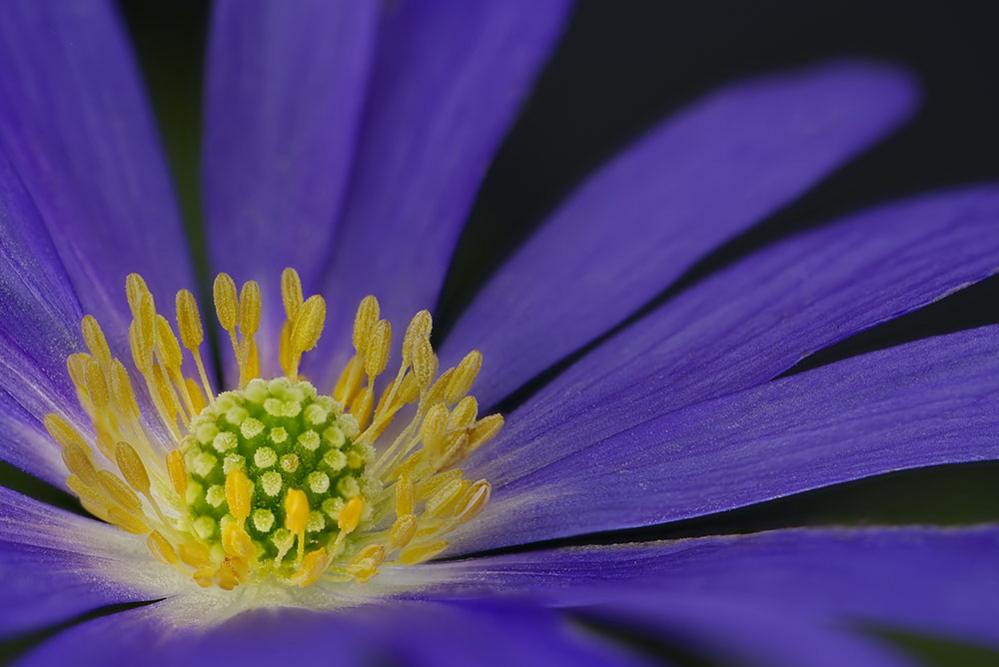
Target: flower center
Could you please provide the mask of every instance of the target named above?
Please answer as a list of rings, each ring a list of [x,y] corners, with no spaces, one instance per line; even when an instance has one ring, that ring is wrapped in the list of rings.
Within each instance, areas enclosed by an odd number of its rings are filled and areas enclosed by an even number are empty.
[[[355,353],[328,396],[321,393],[298,373],[302,355],[316,346],[324,326],[325,302],[318,294],[304,301],[297,272],[287,268],[282,275],[282,295],[286,316],[276,356],[285,376],[265,380],[259,377],[261,353],[254,340],[260,323],[261,296],[258,284],[249,280],[238,293],[230,276],[220,273],[213,286],[216,315],[229,340],[239,369],[239,388],[216,395],[199,351],[205,339],[197,302],[185,289],[176,296],[177,337],[170,322],[157,312],[152,295],[137,273],[127,277],[126,293],[133,318],[128,335],[132,360],[146,391],[136,392],[128,368],[113,355],[101,327],[91,315],[81,324],[88,351],[71,355],[66,364],[89,423],[77,424],[57,413],[46,415],[45,426],[59,445],[69,473],[66,483],[92,515],[145,538],[150,552],[162,562],[188,572],[199,585],[226,588],[265,580],[305,586],[322,579],[367,581],[384,563],[415,564],[438,554],[448,547],[444,535],[479,513],[490,497],[488,481],[469,482],[457,466],[473,451],[496,435],[504,423],[498,413],[479,419],[477,401],[467,394],[481,367],[481,355],[473,350],[456,366],[438,374],[438,361],[429,340],[432,322],[427,310],[415,314],[402,339],[402,361],[393,380],[378,382],[388,365],[392,331],[373,296],[361,301],[352,327]]]
[[[318,395],[311,383],[280,378],[266,382],[260,379],[251,380],[244,390],[223,393],[193,419],[184,458],[188,475],[184,498],[194,534],[221,556],[232,539],[251,540],[258,560],[283,569],[287,576],[295,560],[285,558],[294,545],[309,552],[323,548],[332,548],[339,531],[337,522],[347,503],[357,498],[369,507],[380,486],[377,479],[364,474],[375,453],[371,446],[355,442],[360,430],[356,419],[328,396]],[[250,493],[248,499],[228,501],[227,494],[240,493],[240,485]]]

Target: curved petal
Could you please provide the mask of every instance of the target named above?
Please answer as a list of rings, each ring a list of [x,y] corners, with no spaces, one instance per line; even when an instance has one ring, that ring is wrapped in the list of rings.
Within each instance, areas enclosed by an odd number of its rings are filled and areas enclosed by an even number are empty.
[[[208,56],[205,114],[204,177],[206,228],[213,270],[230,272],[237,280],[254,279],[261,283],[267,299],[260,336],[261,349],[271,349],[283,318],[278,277],[285,266],[297,267],[306,283],[313,286],[328,251],[352,159],[376,31],[379,6],[377,2],[342,3],[313,0],[306,2],[215,2]]]
[[[327,375],[349,355],[349,324],[360,299],[370,293],[379,297],[386,318],[402,326],[418,309],[434,307],[457,237],[490,161],[515,116],[520,104],[554,44],[567,11],[567,0],[486,0],[481,2],[405,0],[393,3],[383,22],[366,111],[349,193],[340,219],[324,291],[335,317],[345,324],[327,333],[315,358],[323,361]]]
[[[290,658],[315,664],[359,665],[379,664],[426,665],[537,665],[568,664],[591,665],[634,665],[639,663],[593,639],[573,633],[557,615],[545,609],[479,603],[437,604],[430,602],[408,602],[386,607],[353,608],[340,613],[318,614],[299,609],[260,610],[238,616],[220,626],[207,628],[197,622],[179,627],[174,624],[176,617],[190,615],[197,620],[198,595],[191,595],[89,621],[56,636],[25,658],[24,665],[51,665],[69,660],[86,664],[120,664],[214,666],[221,664],[274,665]]]
[[[486,375],[477,393],[485,406],[493,404],[534,376],[618,323],[670,284],[703,255],[780,208],[901,122],[911,111],[916,97],[911,80],[897,71],[873,64],[839,63],[736,84],[706,98],[661,125],[589,179],[489,281],[458,322],[446,341],[442,356],[447,361],[474,347],[480,348],[491,366],[502,371]]]
[[[769,603],[756,598],[742,599],[697,593],[667,595],[623,595],[616,599],[588,606],[585,615],[636,631],[650,633],[686,647],[692,653],[707,656],[724,664],[766,665],[772,667],[897,667],[922,665],[904,656],[899,649],[819,616],[804,612],[795,607]]]
[[[874,325],[929,303],[999,271],[999,188],[984,186],[928,195],[880,207],[778,243],[697,284],[587,354],[509,416],[507,428],[478,458],[476,472],[501,485],[654,416],[766,382],[814,352]]]
[[[545,598],[551,604],[570,608],[631,601],[636,593],[654,595],[659,600],[687,597],[792,610],[802,618],[823,619],[840,627],[857,624],[908,631],[999,647],[999,629],[993,621],[999,611],[999,574],[994,559],[999,550],[999,527],[962,529],[906,528],[890,529],[789,529],[756,534],[622,545],[563,548],[438,563],[425,566],[443,582],[422,594],[441,597],[479,596],[486,590]]]
[[[934,338],[858,357],[654,418],[594,444],[498,489],[487,509],[458,539],[461,550],[476,550],[620,528],[650,525],[718,512],[829,485],[907,468],[993,459],[999,456],[999,326]]]
[[[128,535],[105,524],[51,507],[30,498],[0,487],[0,578],[4,582],[0,590],[0,639],[47,624],[52,624],[109,604],[154,599],[193,587],[171,569],[155,561],[145,549],[143,538]]]
[[[4,19],[0,24],[0,149],[9,159],[39,211],[85,310],[100,318],[115,348],[127,351],[125,274],[140,270],[155,293],[168,295],[193,284],[188,252],[155,128],[123,30],[109,3],[78,2],[40,3],[29,0],[16,0],[4,6]]]
[[[53,483],[62,484],[58,453],[41,427],[40,418],[49,411],[59,410],[81,421],[74,388],[69,380],[65,365],[66,357],[81,347],[77,324],[82,316],[75,292],[33,203],[10,164],[0,155],[0,282],[0,444],[0,458]]]

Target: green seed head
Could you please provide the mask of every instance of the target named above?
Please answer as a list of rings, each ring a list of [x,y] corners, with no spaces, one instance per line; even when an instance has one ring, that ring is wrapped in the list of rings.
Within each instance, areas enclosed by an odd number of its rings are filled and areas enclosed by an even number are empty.
[[[358,423],[328,396],[320,395],[310,383],[280,378],[268,381],[254,379],[242,390],[223,393],[193,420],[184,455],[189,477],[185,500],[194,531],[210,548],[219,549],[223,526],[232,520],[225,494],[226,475],[234,469],[242,469],[253,485],[250,513],[243,526],[257,546],[260,562],[277,558],[287,549],[284,500],[290,488],[304,491],[311,509],[306,530],[306,551],[326,546],[337,536],[337,516],[347,500],[372,488],[373,482],[364,472],[374,453],[370,446],[355,444]]]

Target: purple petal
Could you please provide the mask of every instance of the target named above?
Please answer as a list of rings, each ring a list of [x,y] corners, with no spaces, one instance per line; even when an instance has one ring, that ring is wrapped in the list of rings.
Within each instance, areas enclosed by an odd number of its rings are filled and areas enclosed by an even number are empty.
[[[0,487],[0,579],[4,582],[0,590],[0,639],[43,625],[55,623],[105,605],[157,598],[189,586],[189,582],[182,582],[176,572],[156,562],[145,549],[144,538],[128,535],[105,524],[60,510]]]
[[[477,393],[485,405],[492,404],[546,368],[615,325],[670,284],[707,252],[780,208],[901,122],[914,106],[916,94],[909,78],[894,69],[863,63],[840,63],[736,84],[701,101],[661,125],[588,180],[490,280],[448,336],[442,357],[450,361],[471,348],[480,348],[494,372],[486,373]]]
[[[155,293],[171,297],[174,290],[192,285],[187,248],[151,114],[123,30],[109,3],[58,2],[52,3],[23,0],[5,4],[0,32],[0,147],[33,199],[85,310],[100,318],[117,349],[127,350],[124,280],[127,273],[140,270]]]
[[[65,367],[66,356],[82,347],[77,327],[82,314],[68,277],[32,201],[9,163],[0,154],[0,256],[4,264],[0,276],[0,458],[51,482],[61,484],[65,476],[56,448],[40,426],[41,417],[49,411],[59,410],[81,421],[76,396]]]
[[[299,609],[260,610],[239,616],[215,628],[197,622],[177,628],[176,622],[198,612],[199,596],[192,595],[86,622],[55,637],[26,658],[25,665],[76,664],[120,664],[214,666],[221,664],[236,664],[251,667],[277,664],[290,658],[314,664],[360,665],[373,664],[399,664],[417,666],[482,665],[634,665],[638,663],[594,639],[573,632],[557,615],[545,609],[481,603],[439,604],[423,602],[400,602],[387,607],[346,608],[338,612],[314,613]]]
[[[949,463],[988,460],[999,457],[999,327],[990,327],[916,342],[848,360],[657,417],[598,442],[498,489],[488,508],[459,539],[460,548],[467,551],[621,528],[650,525],[718,512],[829,485],[898,470]]]
[[[322,360],[327,376],[349,352],[349,325],[360,298],[373,293],[381,300],[384,316],[400,327],[420,308],[433,308],[462,225],[490,161],[559,34],[569,4],[564,0],[490,0],[477,2],[408,0],[392,4],[382,26],[373,77],[348,198],[340,220],[324,292],[342,325],[326,333],[315,359]]]
[[[283,267],[297,267],[306,283],[314,286],[331,241],[354,150],[377,23],[379,2],[341,3],[318,0],[306,2],[220,2],[215,5],[208,59],[204,169],[205,210],[213,270],[230,272],[237,280],[256,279],[268,298],[260,338],[261,349],[273,349],[283,316],[278,278]]]
[[[744,599],[696,593],[664,595],[654,594],[627,595],[585,608],[587,614],[618,626],[664,638],[671,643],[684,645],[690,652],[707,656],[724,664],[767,665],[771,667],[884,667],[922,664],[905,659],[899,650],[820,616],[816,617],[795,607],[775,604],[755,598]]]
[[[999,267],[999,189],[981,186],[921,197],[857,214],[842,221],[789,239],[755,254],[691,288],[610,339],[576,363],[515,412],[501,436],[480,453],[475,471],[501,485],[657,415],[766,382],[783,372],[809,354],[871,326],[913,310],[994,273]]]
[[[632,600],[635,592],[651,594],[664,601],[674,598],[701,598],[707,603],[725,600],[773,609],[785,608],[804,618],[823,619],[843,627],[860,623],[999,647],[999,627],[993,622],[999,612],[999,574],[994,559],[999,550],[999,527],[967,529],[902,528],[898,529],[791,529],[742,536],[712,537],[629,545],[564,548],[439,563],[425,566],[445,582],[422,595],[445,597],[482,596],[487,589],[508,595],[530,595],[560,606],[586,606]]]

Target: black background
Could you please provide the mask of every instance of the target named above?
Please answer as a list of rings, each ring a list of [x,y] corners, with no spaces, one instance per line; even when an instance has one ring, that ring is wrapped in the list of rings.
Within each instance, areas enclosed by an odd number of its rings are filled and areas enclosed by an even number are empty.
[[[488,174],[456,255],[441,301],[439,321],[445,329],[490,271],[579,180],[648,127],[701,94],[740,77],[839,56],[872,57],[907,66],[921,79],[925,98],[923,109],[909,125],[786,209],[699,263],[682,280],[679,289],[779,236],[880,201],[955,184],[997,180],[999,168],[999,2],[740,1],[588,0],[580,2],[563,40]],[[962,524],[999,519],[999,465],[983,464],[895,474],[660,530],[645,531],[628,537],[671,536],[804,524],[940,523]],[[171,159],[196,253],[200,253],[197,168],[201,69],[208,9],[204,3],[128,1],[121,3],[143,67]],[[851,339],[802,363],[801,368],[912,339],[999,321],[999,280],[990,280],[909,316]],[[937,664],[996,664],[997,656],[923,639],[906,638],[906,644]],[[696,657],[680,654],[659,639],[638,638],[684,663],[702,664]],[[27,481],[15,477],[13,485],[26,487]]]

